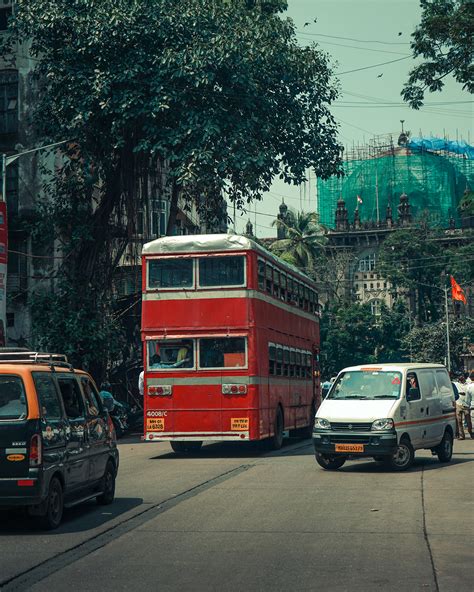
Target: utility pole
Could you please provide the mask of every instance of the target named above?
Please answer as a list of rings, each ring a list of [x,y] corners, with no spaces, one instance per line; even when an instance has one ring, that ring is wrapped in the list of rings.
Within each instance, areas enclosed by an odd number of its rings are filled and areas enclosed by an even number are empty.
[[[449,373],[451,369],[450,351],[450,347],[449,324],[449,320],[448,297],[448,288],[446,284],[446,277],[445,279],[445,284],[444,288],[445,298],[445,302],[446,324],[446,335],[447,357],[447,367]]]

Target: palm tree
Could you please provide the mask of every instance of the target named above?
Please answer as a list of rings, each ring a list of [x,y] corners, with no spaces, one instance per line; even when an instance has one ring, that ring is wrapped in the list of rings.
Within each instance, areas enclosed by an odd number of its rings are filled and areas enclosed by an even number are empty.
[[[289,209],[285,217],[277,219],[273,223],[285,237],[272,243],[271,247],[271,251],[286,261],[294,265],[307,273],[313,271],[315,259],[322,251],[327,241],[325,234],[325,228],[319,224],[318,215],[314,212],[295,212]]]

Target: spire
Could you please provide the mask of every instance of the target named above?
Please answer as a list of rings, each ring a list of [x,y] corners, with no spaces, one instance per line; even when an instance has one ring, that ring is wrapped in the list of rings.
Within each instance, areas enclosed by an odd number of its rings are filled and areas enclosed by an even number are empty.
[[[288,208],[283,199],[282,198],[282,202],[279,207],[279,213],[277,216],[277,220],[283,222],[287,221],[288,212]],[[286,228],[281,224],[277,224],[277,239],[279,240],[287,238]]]
[[[336,230],[340,231],[344,231],[349,229],[348,213],[345,203],[344,198],[343,200],[341,196],[337,203],[337,207],[335,215],[335,222]]]
[[[253,226],[250,220],[250,218],[246,224],[246,227],[245,234],[250,237],[254,236],[253,235]]]

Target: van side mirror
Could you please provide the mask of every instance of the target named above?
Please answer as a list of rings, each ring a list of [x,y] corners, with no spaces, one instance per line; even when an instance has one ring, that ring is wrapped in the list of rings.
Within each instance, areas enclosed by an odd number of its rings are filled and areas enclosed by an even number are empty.
[[[408,402],[418,400],[421,398],[420,392],[418,388],[410,388],[406,396],[406,399]]]

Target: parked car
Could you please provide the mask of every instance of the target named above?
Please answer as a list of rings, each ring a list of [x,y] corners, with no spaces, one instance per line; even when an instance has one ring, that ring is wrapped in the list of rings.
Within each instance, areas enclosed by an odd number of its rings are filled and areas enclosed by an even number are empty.
[[[104,407],[93,379],[84,371],[75,369],[67,363],[66,356],[0,349],[0,508],[22,506],[48,529],[59,527],[64,509],[93,498],[100,504],[111,504],[114,499],[116,478],[119,462],[115,431],[107,411]]]
[[[338,469],[350,458],[369,457],[385,462],[396,470],[406,470],[413,462],[416,449],[430,449],[441,462],[450,462],[452,455],[456,424],[453,387],[445,367],[437,364],[371,364],[346,368],[340,372],[335,383],[317,411],[313,433],[313,443],[318,464],[328,470]]]

